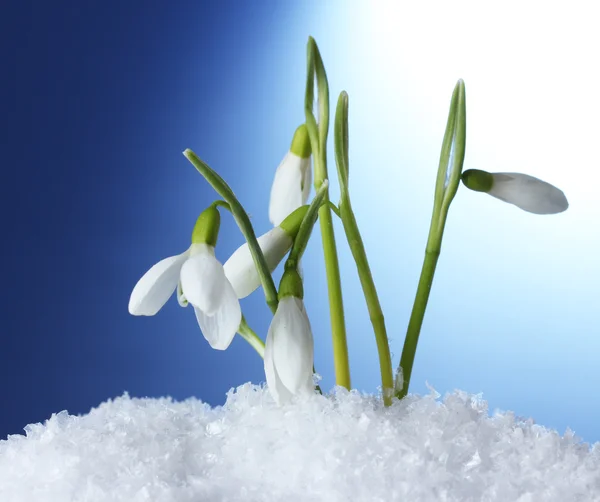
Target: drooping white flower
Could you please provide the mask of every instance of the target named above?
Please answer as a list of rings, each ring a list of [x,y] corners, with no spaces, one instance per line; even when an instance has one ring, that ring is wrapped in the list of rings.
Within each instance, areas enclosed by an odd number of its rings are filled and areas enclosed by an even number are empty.
[[[237,331],[241,321],[241,308],[233,287],[227,278],[222,265],[215,257],[214,246],[218,230],[210,229],[197,231],[198,226],[204,222],[201,214],[194,232],[191,247],[182,254],[163,259],[148,270],[135,286],[131,294],[128,311],[133,315],[153,316],[160,310],[177,289],[177,297],[180,305],[185,306],[188,302],[193,306],[197,321],[204,336],[213,349],[224,350],[229,346]],[[209,214],[209,218],[215,218],[214,214]]]
[[[268,389],[275,400],[281,404],[287,402],[295,395],[310,395],[314,389],[313,377],[314,345],[312,332],[309,320],[302,301],[300,292],[298,296],[289,294],[281,297],[275,314],[269,328],[265,345],[264,360],[265,373]],[[301,284],[301,280],[296,272],[292,272],[295,282]],[[280,292],[285,291],[286,287],[280,287]],[[289,271],[285,271],[283,282]]]
[[[535,177],[520,173],[490,173],[479,170],[468,170],[463,173],[462,178],[464,185],[473,190],[487,193],[495,198],[514,205],[525,211],[536,214],[555,214],[565,211],[569,206],[567,199],[563,192],[556,187]]]
[[[293,395],[311,394],[314,390],[313,375],[314,347],[311,326],[302,301],[298,298],[289,295],[281,300],[269,329],[265,345],[264,365],[267,384],[270,392],[278,403],[283,403],[290,400]]]
[[[307,130],[305,125],[301,125],[295,132],[290,150],[277,168],[271,190],[269,209],[269,219],[274,226],[279,226],[284,219],[295,210],[307,202],[311,187],[312,180],[311,153],[310,143]]]

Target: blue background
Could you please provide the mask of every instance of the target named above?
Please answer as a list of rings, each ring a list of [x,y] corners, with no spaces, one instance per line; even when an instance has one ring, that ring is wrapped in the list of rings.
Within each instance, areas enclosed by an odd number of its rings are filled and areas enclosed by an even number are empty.
[[[427,393],[426,380],[443,394],[456,388],[483,395],[493,409],[508,409],[563,432],[568,425],[587,441],[600,441],[597,355],[600,348],[597,283],[598,209],[591,177],[598,166],[592,148],[596,130],[581,121],[599,110],[593,84],[575,56],[553,50],[553,24],[545,30],[517,20],[505,29],[524,34],[535,31],[518,49],[536,60],[536,69],[517,62],[496,35],[493,13],[478,12],[448,40],[439,31],[452,24],[448,17],[348,2],[75,2],[12,2],[2,15],[2,191],[1,206],[3,300],[0,321],[0,439],[65,408],[76,415],[127,391],[133,396],[196,396],[213,405],[222,404],[230,387],[264,380],[261,359],[239,338],[224,352],[213,351],[202,338],[191,310],[181,310],[173,298],[155,318],[131,317],[127,311],[128,296],[139,277],[158,260],[185,251],[196,216],[215,195],[180,153],[189,146],[225,177],[246,207],[259,234],[268,230],[267,206],[273,173],[288,148],[294,129],[302,122],[306,41],[310,34],[317,39],[328,71],[333,109],[340,89],[350,93],[351,193],[384,308],[396,367],[420,269],[431,211],[434,180],[450,95],[457,77],[466,79],[469,116],[466,168],[529,172],[561,186],[571,201],[569,212],[553,217],[536,217],[462,187],[450,212],[443,249],[419,345],[411,391]],[[377,392],[379,376],[375,345],[359,285],[340,225],[336,225],[345,293],[353,385],[362,391]],[[317,232],[305,257],[306,301],[316,340],[316,366],[327,390],[334,385],[324,271]],[[264,337],[271,317],[260,290],[242,304],[250,324]],[[223,261],[243,241],[234,224],[224,216],[217,255]],[[557,97],[572,82],[587,100],[587,107],[570,107]],[[527,100],[525,107],[503,94],[511,90]],[[587,44],[584,26],[573,44]],[[570,122],[552,122],[563,111]]]

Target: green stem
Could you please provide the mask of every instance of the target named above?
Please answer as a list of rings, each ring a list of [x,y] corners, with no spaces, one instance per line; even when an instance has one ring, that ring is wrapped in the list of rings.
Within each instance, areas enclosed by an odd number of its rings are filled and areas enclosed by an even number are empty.
[[[331,319],[332,339],[336,380],[337,385],[350,389],[351,385],[349,362],[341,284],[341,278],[334,234],[331,212],[328,205],[323,205],[319,210],[319,218],[322,238],[329,297],[329,304]]]
[[[213,207],[222,207],[229,211],[231,214],[231,209],[230,205],[226,202],[222,200],[216,200],[210,205]]]
[[[426,251],[415,299],[411,314],[401,357],[400,365],[396,383],[396,397],[401,399],[407,395],[411,377],[419,337],[432,285],[440,250],[439,246],[431,249],[428,247]],[[430,241],[432,236],[433,225],[430,230]]]
[[[342,221],[348,243],[354,258],[376,340],[381,374],[383,400],[386,406],[391,405],[394,391],[394,383],[392,363],[384,317],[368,261],[365,248],[351,204],[348,187],[349,169],[348,140],[348,93],[342,92],[339,97],[336,112],[334,128],[334,140],[337,171],[341,189],[341,200],[339,204],[339,215]]]
[[[245,317],[242,317],[242,320],[238,330],[238,332],[256,351],[264,360],[264,354],[265,344],[248,325]]]
[[[228,204],[235,220],[243,235],[247,242],[255,264],[259,274],[267,303],[272,312],[275,313],[278,303],[277,290],[268,267],[266,260],[258,243],[257,238],[249,218],[243,207],[236,197],[231,189],[225,181],[190,149],[186,149],[183,153],[184,155],[216,191]]]
[[[341,219],[341,216],[339,208],[332,202],[328,200],[329,206],[334,213],[335,213],[337,217]]]
[[[335,372],[337,385],[350,389],[351,385],[349,362],[339,265],[328,193],[324,199],[324,203],[319,210],[319,219],[321,231],[328,290]],[[326,152],[329,118],[329,89],[324,65],[316,43],[310,36],[307,46],[307,74],[305,98],[305,108],[306,124],[311,144],[314,160],[315,179],[314,184],[316,191],[320,189],[324,180],[328,179]],[[315,75],[317,80],[318,109],[319,119],[318,123],[313,113],[314,95],[314,83]]]
[[[351,207],[349,198],[340,202],[340,212],[348,243],[355,261],[364,296],[368,309],[376,340],[381,376],[383,401],[386,406],[391,405],[394,392],[394,378],[388,338],[383,314],[363,243],[354,214]]]
[[[396,397],[401,399],[407,395],[413,368],[417,345],[432,285],[438,259],[440,254],[443,235],[449,207],[457,191],[464,161],[466,138],[466,112],[464,83],[460,79],[454,88],[441,154],[437,177],[433,211],[424,260],[402,353],[395,384]]]
[[[304,216],[294,240],[293,244],[288,256],[285,267],[286,269],[290,267],[297,270],[297,265],[301,258],[307,246],[318,216],[318,210],[322,207],[324,200],[328,193],[329,181],[325,180],[317,192]]]

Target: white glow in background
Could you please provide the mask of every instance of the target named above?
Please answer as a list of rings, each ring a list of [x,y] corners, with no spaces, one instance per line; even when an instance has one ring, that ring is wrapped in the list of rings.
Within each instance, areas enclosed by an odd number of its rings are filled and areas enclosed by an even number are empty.
[[[600,432],[592,419],[600,409],[592,400],[600,374],[596,363],[600,345],[599,295],[600,266],[597,259],[599,239],[597,191],[598,172],[597,147],[600,139],[597,56],[600,41],[592,8],[575,3],[560,9],[554,6],[504,2],[495,6],[481,3],[330,2],[299,8],[294,30],[286,29],[288,37],[303,38],[294,48],[303,48],[306,35],[312,34],[319,44],[329,76],[332,121],[339,90],[346,89],[350,95],[350,163],[351,195],[383,304],[396,366],[398,362],[420,270],[432,207],[433,187],[451,93],[457,78],[465,79],[467,100],[467,148],[465,168],[525,172],[563,188],[571,205],[566,213],[554,216],[530,215],[490,197],[460,188],[450,211],[443,247],[421,336],[411,390],[424,393],[426,379],[442,392],[455,388],[484,393],[492,408],[510,409],[561,430],[570,425],[588,440],[600,440]],[[338,226],[354,386],[372,392],[379,383],[375,344],[353,263]],[[329,326],[323,323],[328,310],[317,234],[304,262],[320,276],[307,283],[308,306],[317,321],[317,367],[325,368],[326,388],[332,383]],[[290,62],[290,46],[281,45],[281,68],[299,68]],[[332,149],[329,156],[331,177],[336,170]]]

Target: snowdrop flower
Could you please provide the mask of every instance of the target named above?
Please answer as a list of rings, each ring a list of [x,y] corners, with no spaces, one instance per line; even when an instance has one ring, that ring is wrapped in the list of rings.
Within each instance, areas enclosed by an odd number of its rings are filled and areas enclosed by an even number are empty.
[[[503,201],[514,205],[527,212],[538,214],[555,214],[565,211],[569,205],[566,197],[560,189],[546,182],[531,176],[519,173],[490,173],[480,170],[467,170],[462,175],[462,180],[465,186],[471,190],[483,192]]]
[[[278,167],[276,171],[271,191],[269,210],[269,219],[274,226],[279,226],[283,220],[295,210],[307,202],[310,191],[312,179],[311,158],[311,147],[307,129],[305,125],[300,125],[295,132],[290,149]]]
[[[265,345],[264,360],[265,373],[268,389],[275,400],[280,404],[287,402],[295,395],[309,395],[314,391],[313,374],[314,348],[311,326],[302,301],[302,283],[297,270],[286,270],[281,282],[279,294],[279,304],[269,329]]]
[[[135,286],[131,294],[128,311],[133,315],[153,316],[160,310],[177,289],[177,295],[180,305],[185,306],[189,302],[193,306],[197,321],[204,336],[213,349],[225,350],[230,344],[237,331],[241,321],[241,308],[233,287],[226,276],[222,265],[215,257],[214,252],[220,224],[219,211],[212,205],[200,215],[192,233],[192,245],[184,253],[163,259],[148,270]]]
[[[290,250],[301,223],[308,209],[308,206],[300,206],[282,221],[280,225],[257,238],[260,247],[264,255],[270,272],[274,271],[277,266]],[[245,243],[234,252],[224,265],[225,274],[235,290],[238,298],[245,298],[257,289],[261,284],[260,278],[247,243]]]

